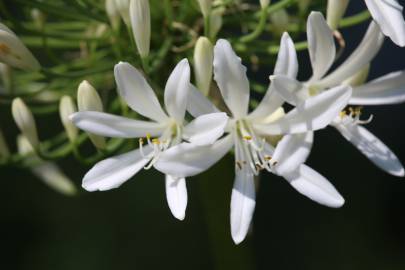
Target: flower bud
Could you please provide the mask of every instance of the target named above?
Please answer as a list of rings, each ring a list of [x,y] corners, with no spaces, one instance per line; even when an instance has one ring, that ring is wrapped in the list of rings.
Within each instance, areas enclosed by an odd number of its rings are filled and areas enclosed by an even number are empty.
[[[31,10],[31,16],[35,25],[38,29],[43,29],[46,19],[46,17],[42,11],[36,8],[35,8]]]
[[[35,150],[39,146],[39,142],[37,130],[35,120],[32,113],[26,105],[21,98],[15,98],[12,103],[12,114],[15,122],[22,133],[27,139]]]
[[[344,85],[351,85],[349,86],[355,87],[363,85],[367,80],[369,74],[370,68],[370,64],[369,64],[364,67],[364,68],[360,70],[355,74],[354,75],[343,82]]]
[[[37,177],[43,181],[48,186],[56,191],[68,196],[74,195],[78,191],[73,183],[54,163],[42,161],[40,158],[34,155],[31,159],[32,162],[39,163],[31,168],[32,173]],[[34,151],[31,145],[28,141],[26,137],[21,135],[17,137],[17,144],[18,152],[22,155],[27,155],[33,153]]]
[[[4,137],[2,132],[0,129],[0,160],[5,159],[6,159],[10,156],[10,152]]]
[[[202,13],[205,18],[210,15],[211,11],[212,4],[212,0],[198,0],[199,5]]]
[[[194,55],[194,65],[196,81],[198,88],[206,97],[209,93],[212,77],[213,61],[213,46],[207,37],[200,37],[197,41],[195,46]]]
[[[66,132],[69,139],[72,143],[76,138],[78,133],[78,129],[77,128],[70,119],[69,116],[77,111],[76,108],[75,104],[73,100],[70,96],[63,96],[60,101],[59,111],[61,120]]]
[[[78,105],[79,111],[98,111],[102,112],[103,108],[102,101],[95,88],[87,81],[83,81],[79,86],[77,100],[78,98]],[[97,148],[101,149],[105,148],[105,138],[100,136],[89,133],[89,137],[92,142]]]
[[[223,22],[222,17],[225,11],[226,10],[222,7],[220,7],[215,9],[214,9],[211,14],[209,22],[210,24],[210,37],[211,39],[215,39],[215,38],[222,27]]]
[[[11,66],[30,71],[36,71],[40,69],[40,64],[32,54],[20,40],[8,27],[1,23],[0,24],[0,61],[5,63]]]
[[[119,28],[120,22],[120,13],[117,8],[115,1],[116,0],[106,0],[105,3],[105,8],[108,18],[109,16],[110,23],[113,29],[116,30]]]
[[[327,9],[327,22],[330,27],[332,30],[336,30],[338,28],[340,21],[345,13],[347,9],[349,2],[349,0],[328,0]]]
[[[260,0],[260,4],[262,9],[267,8],[269,6],[270,2],[270,0]]]
[[[130,17],[129,6],[130,8],[130,0],[115,0],[115,6],[121,16],[121,17],[126,25],[129,27],[131,26]]]
[[[282,34],[288,30],[288,26],[290,21],[289,16],[286,10],[285,9],[281,9],[271,13],[270,18],[271,21],[273,26],[274,26],[274,31],[281,36]]]
[[[144,58],[148,56],[150,47],[151,24],[150,13],[149,0],[132,0],[130,6],[130,14],[132,29],[138,51],[141,57]]]

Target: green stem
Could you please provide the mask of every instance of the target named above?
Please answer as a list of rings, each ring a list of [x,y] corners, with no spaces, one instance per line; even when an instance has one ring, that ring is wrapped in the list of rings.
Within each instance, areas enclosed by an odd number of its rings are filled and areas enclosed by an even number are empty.
[[[346,28],[352,26],[357,25],[369,19],[370,18],[370,14],[368,10],[366,10],[362,12],[352,16],[342,19],[339,25],[340,28]]]
[[[265,27],[267,19],[267,15],[269,7],[267,6],[261,10],[259,24],[258,22],[257,26],[253,32],[240,38],[239,41],[245,43],[251,42],[252,41],[256,39],[263,31]]]

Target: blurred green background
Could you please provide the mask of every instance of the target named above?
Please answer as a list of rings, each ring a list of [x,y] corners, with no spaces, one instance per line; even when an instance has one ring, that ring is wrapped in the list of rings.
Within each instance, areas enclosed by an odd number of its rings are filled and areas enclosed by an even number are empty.
[[[51,190],[28,172],[12,168],[0,168],[0,220],[1,238],[0,269],[26,270],[137,269],[290,269],[331,270],[370,269],[405,270],[405,181],[388,175],[375,167],[335,131],[329,128],[317,133],[315,145],[308,164],[330,179],[346,199],[346,205],[341,209],[330,209],[319,205],[298,194],[281,178],[262,173],[257,200],[257,206],[251,234],[240,246],[234,246],[230,235],[229,220],[229,205],[233,176],[233,160],[229,156],[209,171],[188,181],[189,203],[185,221],[179,222],[172,217],[166,204],[163,176],[153,171],[144,171],[118,189],[113,191],[90,193],[81,190],[78,196],[71,198],[64,197]],[[365,114],[375,114],[374,120],[367,127],[391,148],[405,164],[405,105],[366,108]],[[388,39],[383,49],[373,63],[370,78],[374,78],[395,70],[405,69],[405,50],[395,47]],[[64,160],[61,164],[64,170],[79,187],[83,174],[89,169],[81,166],[72,160]],[[345,56],[357,45],[367,25],[363,24],[344,33],[348,45]],[[301,77],[306,79],[310,72],[306,53],[300,53]],[[8,111],[1,111],[2,128],[13,127]],[[261,70],[256,74],[248,74],[262,78],[265,84],[269,71]],[[45,123],[43,128],[54,128]],[[353,13],[358,7],[352,4]]]

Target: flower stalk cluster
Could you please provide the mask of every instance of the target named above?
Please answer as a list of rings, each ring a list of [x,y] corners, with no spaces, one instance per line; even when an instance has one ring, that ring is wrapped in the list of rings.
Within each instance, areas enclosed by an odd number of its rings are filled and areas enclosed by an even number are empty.
[[[165,175],[165,190],[168,207],[175,218],[182,220],[186,217],[188,198],[186,179],[208,170],[226,155],[233,155],[235,177],[230,204],[231,235],[236,244],[242,243],[248,233],[255,207],[256,186],[254,178],[265,172],[282,177],[294,190],[316,202],[332,208],[341,207],[346,201],[329,180],[305,163],[309,156],[317,131],[331,126],[379,168],[392,175],[402,177],[405,173],[399,157],[365,127],[374,118],[363,113],[363,106],[399,104],[405,101],[405,71],[392,72],[372,81],[367,80],[372,61],[386,40],[405,47],[405,23],[400,4],[396,1],[365,0],[364,11],[351,17],[344,17],[351,1],[259,1],[255,4],[244,4],[238,1],[186,1],[106,0],[104,6],[93,0],[73,0],[70,6],[64,0],[17,1],[32,16],[21,21],[14,17],[9,5],[4,4],[0,13],[4,20],[0,24],[0,55],[1,67],[0,106],[8,106],[20,135],[11,139],[6,126],[0,126],[0,165],[28,168],[47,185],[61,193],[73,196],[77,188],[56,164],[70,155],[89,169],[82,179],[82,187],[88,191],[104,191],[119,187],[142,170],[156,169]],[[357,25],[366,21],[369,26],[360,44],[339,66],[334,65],[348,40],[339,32],[341,28]],[[298,80],[299,63],[297,55],[298,50],[308,50],[313,76],[304,80]],[[43,128],[46,116],[58,115],[59,122]],[[259,72],[250,80],[247,75],[247,69]],[[9,145],[14,138],[19,148],[14,151]],[[60,128],[58,135],[50,126]],[[327,10],[325,16],[317,10]]]

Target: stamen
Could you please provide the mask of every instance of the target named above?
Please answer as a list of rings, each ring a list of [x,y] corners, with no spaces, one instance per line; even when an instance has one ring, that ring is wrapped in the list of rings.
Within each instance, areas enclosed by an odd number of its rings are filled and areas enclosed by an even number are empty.
[[[252,137],[247,135],[248,136],[243,136],[243,140],[244,139],[247,141],[251,141],[252,139]]]

